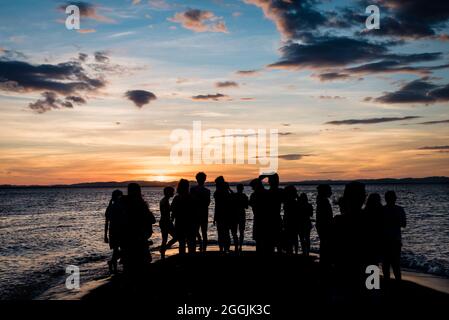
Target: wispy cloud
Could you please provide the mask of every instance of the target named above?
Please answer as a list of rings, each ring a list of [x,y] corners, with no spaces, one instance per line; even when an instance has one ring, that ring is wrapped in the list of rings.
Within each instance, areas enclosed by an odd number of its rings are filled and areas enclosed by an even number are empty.
[[[379,118],[357,119],[352,119],[333,121],[326,122],[325,124],[334,125],[345,125],[366,124],[373,124],[389,122],[398,121],[410,120],[420,118],[420,116],[407,116],[405,117],[383,117]]]
[[[179,23],[185,28],[192,31],[197,32],[216,32],[227,33],[228,30],[224,21],[222,18],[215,16],[213,12],[196,9],[189,9],[188,11],[176,13],[173,17],[167,19],[170,21],[175,23]]]

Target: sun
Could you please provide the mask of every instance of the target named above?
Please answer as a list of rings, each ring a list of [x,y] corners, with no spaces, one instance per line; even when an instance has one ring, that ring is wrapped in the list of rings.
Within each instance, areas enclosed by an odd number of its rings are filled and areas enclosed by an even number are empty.
[[[168,177],[163,175],[158,175],[156,176],[152,176],[151,179],[153,181],[158,181],[163,182],[168,181]]]

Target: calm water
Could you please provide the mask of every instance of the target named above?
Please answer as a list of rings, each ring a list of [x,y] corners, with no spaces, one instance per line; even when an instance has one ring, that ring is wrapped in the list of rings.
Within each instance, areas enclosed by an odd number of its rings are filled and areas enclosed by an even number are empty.
[[[81,282],[107,275],[107,270],[105,262],[110,253],[107,244],[103,243],[104,212],[113,189],[105,188],[87,189],[32,189],[0,190],[0,299],[16,298],[25,299],[33,298],[49,288],[64,282],[65,269],[67,265],[78,265],[81,270]],[[404,244],[403,265],[425,272],[449,277],[449,185],[367,185],[367,191],[384,193],[388,189],[394,189],[399,196],[398,204],[404,206],[407,213],[408,225],[403,234]],[[159,216],[158,203],[162,192],[162,188],[143,188],[144,196],[158,219]],[[299,186],[299,191],[307,193],[314,204],[315,194],[315,186]],[[251,243],[252,213],[248,210],[247,239]],[[153,239],[155,246],[160,244],[159,228],[155,226]],[[333,186],[335,199],[342,194],[343,186]],[[316,248],[318,244],[315,229],[312,233],[312,246]],[[210,227],[210,236],[212,240],[216,239],[215,227]],[[338,213],[336,206],[333,213]]]

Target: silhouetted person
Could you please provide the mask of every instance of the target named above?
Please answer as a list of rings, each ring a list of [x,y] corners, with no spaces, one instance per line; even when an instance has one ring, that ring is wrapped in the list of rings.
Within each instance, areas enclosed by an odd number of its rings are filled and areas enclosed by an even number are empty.
[[[367,252],[366,256],[368,264],[373,265],[378,265],[381,260],[381,254],[382,232],[383,215],[384,209],[381,200],[381,196],[377,193],[371,193],[368,197],[365,205],[364,212],[364,218],[366,237]]]
[[[253,190],[249,200],[249,204],[252,208],[253,214],[253,237],[256,242],[256,252],[259,254],[265,254],[270,253],[270,248],[269,237],[267,235],[271,230],[268,214],[268,198],[267,194],[268,192],[264,187],[261,180],[259,178],[252,180],[250,184]]]
[[[342,278],[347,280],[354,284],[360,284],[360,281],[365,279],[365,272],[367,261],[368,251],[366,237],[366,225],[362,207],[365,202],[366,197],[365,184],[355,181],[347,184],[345,187],[344,193],[340,203],[342,210],[342,214],[335,217],[333,244],[335,262],[337,270]]]
[[[292,247],[294,249],[296,254],[298,254],[298,247],[299,227],[300,223],[298,197],[297,191],[296,187],[292,185],[288,185],[284,190],[285,194],[285,199],[283,207],[284,211],[283,222],[284,227],[286,252],[289,254],[293,253]]]
[[[165,255],[166,249],[172,246],[177,240],[174,226],[170,216],[171,210],[170,200],[174,195],[174,188],[169,186],[170,187],[165,187],[163,191],[164,195],[160,202],[160,219],[159,224],[161,232],[162,240],[160,251],[161,253],[161,258],[164,259]],[[167,243],[168,238],[169,235],[173,238]]]
[[[276,247],[278,252],[281,252],[281,239],[282,221],[281,212],[282,204],[284,200],[284,190],[279,187],[279,177],[277,173],[267,175],[262,175],[258,178],[262,180],[268,176],[269,189],[267,191],[267,216],[266,225],[267,229],[265,230],[264,237],[266,237],[266,243],[270,252],[274,252]]]
[[[207,238],[208,220],[209,214],[210,194],[210,190],[204,186],[207,177],[204,172],[200,172],[196,174],[197,186],[192,187],[190,191],[192,197],[197,224],[196,229],[197,237],[200,243],[200,251],[204,252],[207,248],[208,236]]]
[[[152,226],[156,221],[147,204],[142,197],[140,186],[136,183],[130,183],[128,186],[128,195],[123,197],[123,201],[125,217],[124,228],[122,251],[124,270],[129,272],[132,277],[140,275],[145,271],[145,267],[151,262],[151,258],[149,250],[149,245],[148,241],[152,234]]]
[[[196,219],[191,196],[189,193],[189,181],[185,179],[181,179],[178,184],[177,189],[177,193],[172,202],[172,221],[174,221],[176,234],[179,244],[179,254],[183,255],[186,251],[186,243],[187,245],[189,254],[196,252]]]
[[[215,179],[216,187],[216,191],[214,192],[215,206],[214,220],[214,224],[217,228],[218,241],[220,252],[229,252],[230,246],[230,227],[231,223],[230,219],[232,218],[230,213],[231,207],[231,193],[228,185],[224,180],[223,176],[220,176]]]
[[[387,191],[385,194],[385,198],[386,204],[384,208],[383,231],[383,263],[382,263],[384,278],[389,281],[390,277],[390,265],[393,269],[393,272],[396,280],[401,281],[401,274],[400,263],[402,242],[401,235],[401,228],[406,228],[406,217],[404,209],[396,204],[397,197],[394,191]]]
[[[305,193],[301,193],[298,199],[299,213],[299,235],[302,251],[305,256],[309,256],[310,250],[310,232],[312,227],[311,218],[313,215],[313,206],[309,203],[307,195]],[[296,252],[297,254],[297,249]]]
[[[123,220],[123,207],[120,200],[123,195],[122,191],[118,190],[114,190],[110,201],[105,213],[104,239],[105,243],[109,243],[109,246],[112,251],[112,256],[110,261],[108,261],[109,271],[112,273],[117,273],[117,262],[120,256],[121,237],[122,231],[121,231]]]
[[[239,232],[239,238],[237,250],[241,252],[244,240],[244,235],[246,224],[246,210],[248,206],[249,201],[247,195],[243,193],[244,188],[243,184],[237,184],[237,193],[233,194],[233,224],[231,228],[233,229],[233,233],[237,234],[237,229]]]
[[[333,211],[329,199],[332,194],[332,188],[327,184],[322,184],[317,187],[318,194],[316,200],[316,227],[317,231],[320,241],[320,263],[327,266],[330,262],[331,248],[331,230],[333,219]]]

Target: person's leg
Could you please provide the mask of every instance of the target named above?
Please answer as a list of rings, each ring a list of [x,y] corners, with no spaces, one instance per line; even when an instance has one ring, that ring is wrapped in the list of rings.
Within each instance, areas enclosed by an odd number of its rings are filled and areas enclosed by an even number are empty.
[[[208,239],[207,233],[208,225],[208,219],[206,216],[201,223],[200,227],[202,236],[202,250],[204,253],[207,249]]]
[[[167,248],[174,246],[172,245],[178,241],[177,238],[175,230],[173,225],[171,225],[168,229],[168,233],[172,238],[167,244]]]
[[[391,263],[393,271],[395,278],[395,280],[400,281],[401,279],[401,269],[400,265],[401,249],[401,245],[399,244],[398,243],[395,247],[393,252],[392,253],[392,259]]]
[[[390,250],[387,246],[385,249],[384,247],[384,252],[383,256],[382,267],[383,275],[385,280],[388,281],[390,280],[390,267],[391,263],[390,256]]]
[[[230,229],[231,229],[231,233],[233,238],[234,248],[235,246],[235,252],[238,252],[239,250],[239,241],[237,231],[238,225],[235,223],[233,223]]]
[[[242,220],[239,224],[239,251],[242,251],[243,242],[244,242],[245,223]]]
[[[162,243],[161,244],[160,249],[161,259],[164,259],[165,257],[165,253],[167,246],[168,235],[168,231],[164,228],[161,228]]]
[[[111,265],[112,273],[117,273],[117,263],[120,253],[119,248],[114,246],[111,259]]]
[[[305,233],[305,240],[304,238],[305,244],[305,255],[308,256],[309,256],[310,252],[311,241],[310,240],[310,229],[307,229]]]

